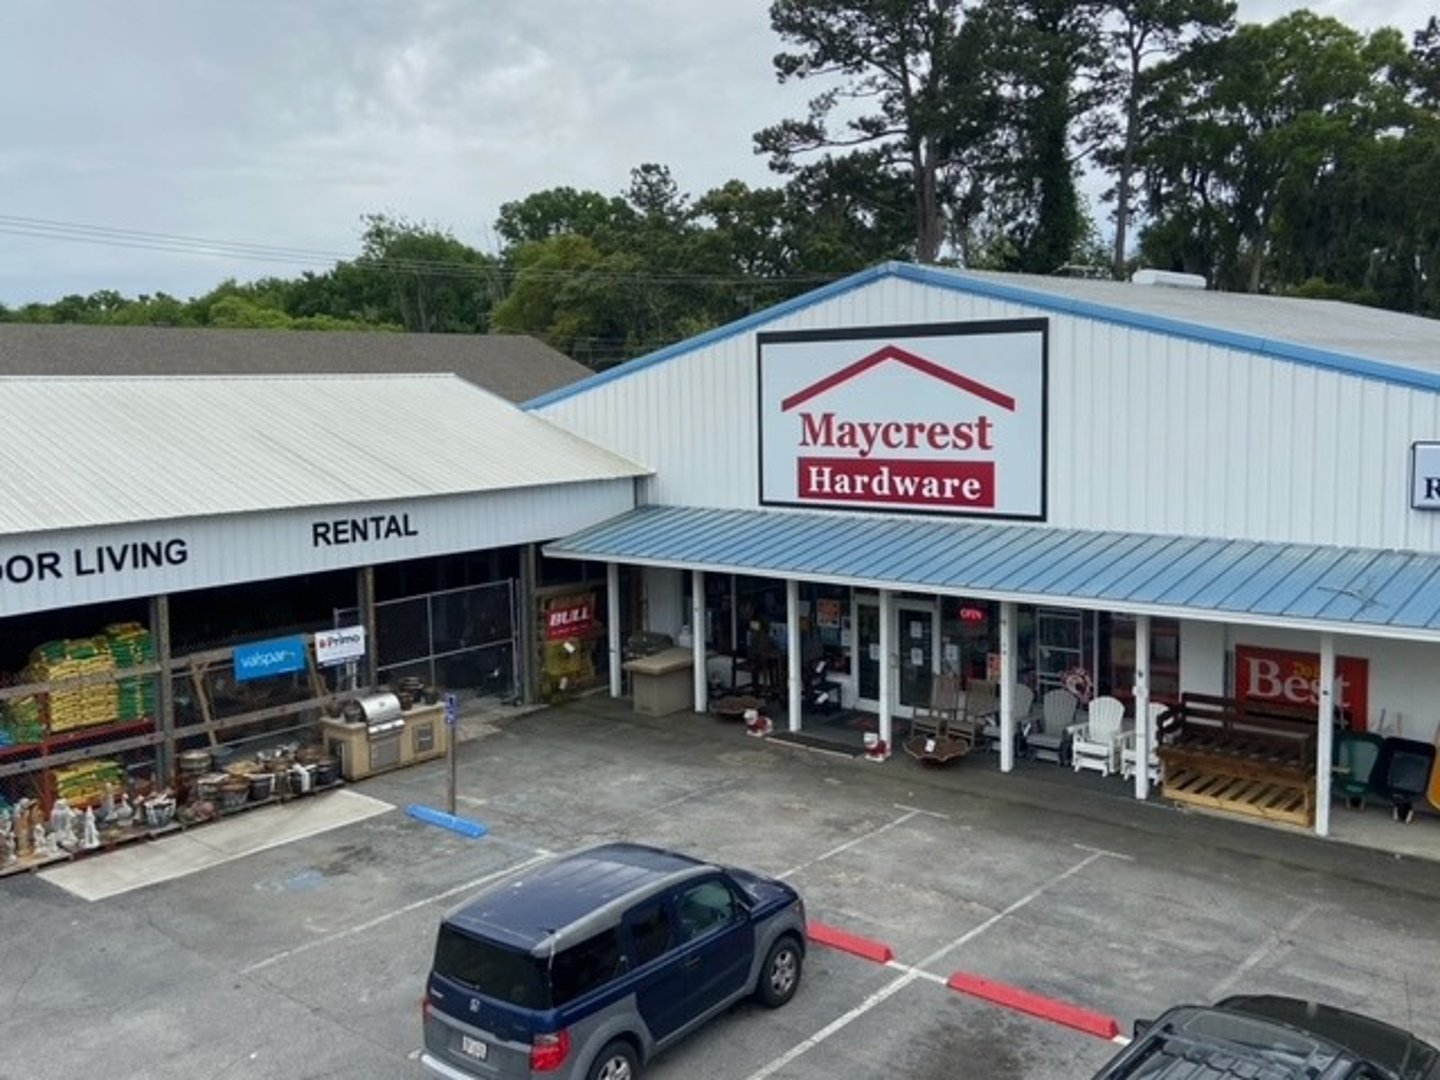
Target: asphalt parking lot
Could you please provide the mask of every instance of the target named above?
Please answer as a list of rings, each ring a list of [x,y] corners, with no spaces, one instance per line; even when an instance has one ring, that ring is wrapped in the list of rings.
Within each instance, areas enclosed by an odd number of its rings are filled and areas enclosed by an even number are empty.
[[[444,763],[424,765],[349,786],[396,808],[365,820],[91,903],[32,873],[0,881],[0,1078],[157,1077],[418,1078],[420,999],[437,915],[491,877],[550,852],[608,838],[654,842],[787,877],[804,891],[812,920],[889,948],[889,964],[814,944],[799,996],[777,1013],[744,1004],[654,1062],[649,1077],[747,1080],[855,1076],[1086,1079],[1116,1048],[1101,1037],[947,987],[962,972],[1129,1025],[1171,1003],[1260,990],[1312,997],[1373,1013],[1440,1043],[1440,865],[1098,794],[1043,765],[1004,778],[986,758],[932,771],[906,759],[877,765],[746,737],[741,727],[708,717],[636,718],[621,704],[600,697],[500,721],[466,718],[473,737],[460,745],[460,813],[484,821],[491,833],[476,841],[411,819],[408,804],[444,805]]]

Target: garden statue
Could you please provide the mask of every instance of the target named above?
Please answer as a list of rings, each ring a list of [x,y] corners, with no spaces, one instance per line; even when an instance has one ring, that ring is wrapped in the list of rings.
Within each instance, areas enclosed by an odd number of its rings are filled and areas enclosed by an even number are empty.
[[[80,847],[84,850],[94,850],[100,846],[100,841],[96,818],[93,808],[87,806],[83,816],[82,836],[80,842]]]

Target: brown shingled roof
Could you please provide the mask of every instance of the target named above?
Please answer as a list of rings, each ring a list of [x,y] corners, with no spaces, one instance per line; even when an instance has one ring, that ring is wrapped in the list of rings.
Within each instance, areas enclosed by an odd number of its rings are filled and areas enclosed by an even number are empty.
[[[0,375],[103,375],[388,374],[452,373],[517,404],[591,375],[588,368],[534,338],[521,335],[416,334],[386,332],[251,330],[0,323]]]

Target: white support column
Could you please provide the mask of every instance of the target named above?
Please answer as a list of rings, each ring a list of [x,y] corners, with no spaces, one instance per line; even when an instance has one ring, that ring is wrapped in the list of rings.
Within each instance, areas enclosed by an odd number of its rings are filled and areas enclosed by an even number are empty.
[[[619,578],[619,563],[607,563],[606,573],[607,601],[607,641],[609,660],[610,697],[621,698],[623,690],[622,677],[621,624],[621,602]]]
[[[692,594],[690,619],[693,655],[693,682],[696,713],[708,712],[708,687],[707,646],[705,630],[706,620],[704,571],[693,569],[691,585]]]
[[[1150,749],[1155,743],[1157,734],[1151,726],[1148,666],[1151,649],[1151,618],[1147,615],[1139,615],[1135,622],[1135,659],[1133,693],[1135,714],[1135,739],[1136,771],[1134,779],[1134,795],[1136,799],[1147,800],[1149,792],[1149,764]]]
[[[896,647],[893,637],[894,607],[894,595],[891,590],[881,589],[879,593],[879,643],[880,653],[879,680],[879,737],[888,751],[893,747],[892,722],[892,694],[894,667],[892,655]]]
[[[802,726],[802,700],[803,696],[801,670],[799,612],[799,582],[795,580],[786,580],[787,642],[786,656],[787,670],[788,727],[791,732],[799,732]]]
[[[732,573],[730,577],[730,639],[732,658],[739,655],[742,651],[739,633],[738,604],[738,576]]]
[[[1331,794],[1331,774],[1334,734],[1336,661],[1333,634],[1321,633],[1320,639],[1319,705],[1317,722],[1316,801],[1315,831],[1320,837],[1328,836]]]
[[[941,642],[943,629],[942,610],[943,600],[936,596],[931,621],[931,655],[930,659],[932,676],[937,675],[942,671],[942,646]]]
[[[1017,719],[1014,715],[1014,688],[1016,684],[1016,605],[1012,602],[1001,602],[1000,610],[999,646],[1001,659],[1000,676],[1000,767],[1002,772],[1011,772],[1014,767],[1015,732]]]

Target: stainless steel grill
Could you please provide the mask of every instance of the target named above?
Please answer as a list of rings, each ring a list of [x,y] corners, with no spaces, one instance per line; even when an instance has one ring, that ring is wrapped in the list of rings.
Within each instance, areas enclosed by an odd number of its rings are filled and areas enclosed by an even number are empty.
[[[406,721],[397,695],[390,692],[380,692],[356,699],[361,714],[360,718],[365,725],[368,736],[373,740],[401,731],[405,727]]]

